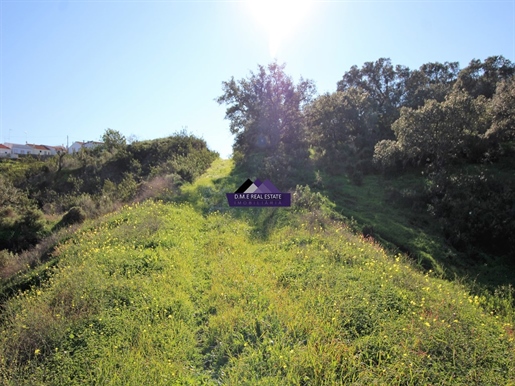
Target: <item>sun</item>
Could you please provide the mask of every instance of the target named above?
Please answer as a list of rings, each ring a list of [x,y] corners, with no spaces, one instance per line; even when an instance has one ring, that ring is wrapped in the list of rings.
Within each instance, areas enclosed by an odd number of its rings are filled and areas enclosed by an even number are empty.
[[[260,23],[264,25],[269,35],[269,40],[270,56],[276,57],[282,43],[293,34],[300,23],[306,16],[311,6],[312,0],[248,0],[249,5],[253,13]]]

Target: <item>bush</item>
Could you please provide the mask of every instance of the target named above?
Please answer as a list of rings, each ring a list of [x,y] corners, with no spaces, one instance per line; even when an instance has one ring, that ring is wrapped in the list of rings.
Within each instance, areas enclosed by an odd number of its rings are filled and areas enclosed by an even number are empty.
[[[39,242],[44,235],[44,223],[41,211],[31,207],[26,209],[15,219],[8,219],[0,221],[0,249],[7,249],[13,252],[20,252],[33,246]]]
[[[11,262],[15,257],[10,251],[6,250],[0,250],[0,270],[1,270]]]
[[[78,207],[72,207],[62,218],[60,222],[55,226],[56,229],[68,226],[75,224],[79,224],[85,221],[86,217],[86,215],[82,208]]]
[[[320,210],[326,209],[331,211],[334,206],[327,198],[320,193],[312,191],[309,186],[303,186],[297,185],[297,186],[292,195],[292,205],[297,209],[305,209],[309,211]]]
[[[133,175],[129,173],[126,173],[123,179],[117,188],[117,196],[122,202],[126,202],[132,199],[136,195],[138,188],[138,184]]]
[[[373,159],[375,164],[379,166],[383,170],[397,169],[402,163],[403,156],[400,148],[398,142],[390,140],[383,140],[378,142],[375,146]]]

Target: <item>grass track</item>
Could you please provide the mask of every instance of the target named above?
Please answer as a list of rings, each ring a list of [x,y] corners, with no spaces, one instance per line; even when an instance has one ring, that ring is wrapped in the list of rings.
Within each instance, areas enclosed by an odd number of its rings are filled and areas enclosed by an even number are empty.
[[[126,208],[86,227],[54,252],[58,263],[47,271],[45,282],[8,300],[0,318],[0,378],[5,385],[200,385],[279,385],[386,384],[390,385],[449,384],[515,384],[514,312],[509,299],[471,296],[463,286],[420,273],[402,256],[390,256],[378,246],[351,234],[344,226],[321,221],[308,212],[292,215],[288,225],[271,231],[267,238],[256,237],[253,221],[226,213],[201,214],[196,206],[148,202]],[[227,162],[216,162],[209,177],[198,181],[198,187],[216,189],[216,180],[228,172]],[[194,187],[185,187],[185,194],[196,195]],[[202,209],[203,201],[192,201]]]

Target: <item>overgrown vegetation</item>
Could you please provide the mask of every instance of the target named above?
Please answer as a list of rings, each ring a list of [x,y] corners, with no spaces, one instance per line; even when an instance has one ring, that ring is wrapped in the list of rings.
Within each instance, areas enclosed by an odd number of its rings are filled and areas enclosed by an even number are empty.
[[[149,202],[125,207],[119,212],[89,224],[52,254],[58,263],[41,269],[42,282],[5,302],[0,337],[0,375],[5,385],[32,384],[72,385],[77,384],[186,384],[273,385],[372,384],[508,384],[515,376],[514,314],[510,289],[506,288],[501,297],[472,296],[465,287],[417,271],[405,257],[386,254],[378,245],[350,233],[347,228],[316,213],[305,203],[289,214],[289,226],[277,226],[263,239],[254,230],[255,222],[220,213],[204,216],[189,206]],[[264,216],[272,216],[276,209],[261,209]]]
[[[46,233],[41,211],[37,207],[34,201],[29,198],[27,194],[14,186],[10,179],[0,175],[0,250],[8,250],[16,253],[35,245]]]
[[[407,201],[413,215],[425,218],[429,215],[439,232],[423,227],[425,232],[438,234],[449,247],[473,262],[481,255],[515,261],[515,180],[513,172],[514,137],[513,114],[515,110],[515,65],[501,56],[493,56],[483,60],[474,60],[461,70],[458,63],[427,63],[414,70],[401,65],[394,65],[386,58],[352,67],[337,84],[337,91],[314,97],[314,82],[301,79],[297,85],[285,74],[283,66],[273,63],[244,79],[223,83],[224,94],[217,100],[228,105],[226,116],[236,137],[234,147],[236,167],[251,176],[272,179],[284,189],[307,184],[334,197],[342,195],[337,191],[345,188],[328,182],[346,177],[356,186],[361,186],[368,176],[383,176],[384,185],[372,187],[388,194],[383,188],[394,189],[399,176],[419,174],[412,187],[406,187],[413,192],[399,201]],[[384,229],[378,236],[395,241],[395,229]],[[350,216],[353,210],[343,200],[337,202],[343,214]],[[420,250],[413,250],[414,255],[421,255]],[[499,172],[507,167],[510,172]]]
[[[14,160],[1,160],[0,166],[0,250],[4,250],[2,259],[6,265],[8,260],[20,258],[21,253],[30,249],[57,230],[112,211],[126,203],[150,197],[172,191],[185,182],[191,182],[206,170],[218,155],[208,149],[204,141],[184,132],[165,138],[128,144],[121,133],[108,128],[103,136],[103,145],[94,149],[82,149],[76,154],[60,154],[44,161],[29,157]],[[10,266],[19,266],[11,261]]]
[[[275,62],[244,79],[225,82],[218,102],[228,104],[227,114],[235,139],[233,160],[221,160],[207,148],[204,141],[185,134],[127,145],[122,134],[108,128],[100,148],[46,161],[0,162],[0,305],[0,378],[4,384],[111,384],[316,385],[339,384],[512,384],[515,379],[515,313],[513,265],[515,261],[515,199],[513,113],[515,109],[515,65],[501,57],[491,57],[460,69],[457,63],[428,63],[413,71],[383,58],[346,71],[334,92],[316,97],[313,82],[302,79],[296,85]],[[223,193],[232,192],[247,178],[271,179],[277,186],[292,193],[292,208],[228,208]],[[119,207],[119,212],[96,218]]]

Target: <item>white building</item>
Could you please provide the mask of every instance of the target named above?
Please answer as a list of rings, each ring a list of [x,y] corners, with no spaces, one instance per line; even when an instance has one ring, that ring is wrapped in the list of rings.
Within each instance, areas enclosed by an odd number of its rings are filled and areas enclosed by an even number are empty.
[[[61,146],[50,146],[46,145],[46,147],[50,150],[50,154],[53,155],[64,153],[66,153],[68,152],[66,148],[67,147]]]
[[[89,149],[93,149],[99,146],[103,145],[103,142],[91,141],[89,141],[84,144],[85,149],[86,148]]]
[[[11,149],[8,147],[2,144],[0,144],[0,158],[9,158],[11,154]]]
[[[81,148],[89,149],[93,149],[103,144],[102,142],[90,141],[85,142],[77,141],[76,140],[69,148],[68,152],[70,153],[74,153],[78,152]]]
[[[75,153],[79,151],[84,146],[84,142],[76,141],[69,147],[68,152],[71,153]]]
[[[9,143],[5,143],[5,147],[6,146],[11,150],[11,154],[14,155],[24,155],[37,154],[35,150],[30,146],[28,145]]]
[[[50,149],[46,146],[44,145],[26,144],[29,146],[33,149],[33,153],[31,154],[46,156],[48,156],[52,154]]]

